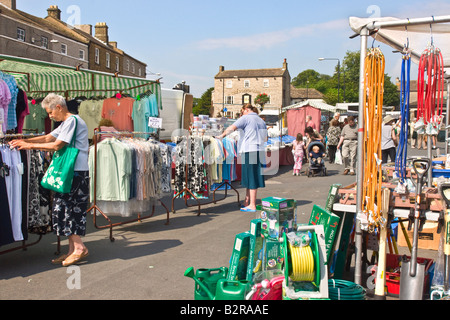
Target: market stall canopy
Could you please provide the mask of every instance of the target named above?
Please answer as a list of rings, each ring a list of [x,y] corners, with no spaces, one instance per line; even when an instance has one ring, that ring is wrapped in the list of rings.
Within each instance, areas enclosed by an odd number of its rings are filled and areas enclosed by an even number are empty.
[[[349,22],[351,29],[359,35],[364,27],[374,32],[369,33],[375,40],[385,44],[401,52],[408,43],[411,51],[411,56],[414,63],[418,64],[421,54],[433,40],[434,46],[440,49],[443,55],[444,63],[447,73],[450,71],[450,23],[435,23],[431,25],[427,23],[420,24],[416,23],[409,25],[408,23],[403,24],[401,19],[392,17],[370,18],[364,18],[350,17]],[[439,17],[439,20],[446,21],[446,17],[450,16]],[[386,26],[387,22],[391,25]],[[395,25],[397,21],[398,25]]]
[[[306,100],[301,102],[300,102],[283,108],[282,111],[285,112],[289,110],[303,107],[308,105],[321,110],[323,111],[336,112],[344,112],[348,111],[344,108],[341,108],[326,104],[321,100]]]
[[[18,87],[27,93],[28,97],[36,99],[42,98],[51,92],[57,93],[73,98],[83,96],[88,98],[98,96],[113,96],[117,93],[125,93],[135,98],[139,95],[149,90],[158,96],[160,102],[160,84],[154,81],[139,78],[115,76],[112,74],[97,72],[82,69],[78,70],[72,67],[66,67],[49,63],[41,62],[25,59],[12,59],[0,55],[0,71],[9,73],[14,76]]]

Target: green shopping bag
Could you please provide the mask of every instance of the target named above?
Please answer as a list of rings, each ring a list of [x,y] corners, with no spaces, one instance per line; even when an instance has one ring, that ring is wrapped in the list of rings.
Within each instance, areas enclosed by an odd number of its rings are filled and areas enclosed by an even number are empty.
[[[52,158],[52,161],[41,182],[41,186],[46,189],[60,193],[69,193],[71,190],[74,173],[74,167],[79,151],[80,150],[75,148],[76,133],[77,127],[77,119],[74,133],[71,144],[66,146],[60,150],[55,152]]]

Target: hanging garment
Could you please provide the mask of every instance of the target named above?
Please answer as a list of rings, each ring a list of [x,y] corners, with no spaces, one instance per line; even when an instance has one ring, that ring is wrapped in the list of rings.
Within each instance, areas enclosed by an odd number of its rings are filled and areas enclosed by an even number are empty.
[[[133,132],[134,128],[132,116],[134,102],[135,100],[129,97],[123,97],[119,99],[115,98],[111,98],[105,99],[103,103],[102,114],[102,118],[108,119],[112,121],[116,129],[120,131],[126,131]]]
[[[16,113],[17,124],[16,133],[22,133],[23,131],[24,121],[26,116],[30,114],[29,106],[27,96],[25,92],[23,90],[19,89],[17,100]]]
[[[88,139],[92,139],[94,134],[94,129],[99,128],[99,123],[102,118],[103,100],[86,100],[81,102],[78,111],[79,116],[84,120],[88,128]]]
[[[17,83],[14,77],[11,75],[6,74],[0,71],[0,78],[6,83],[10,93],[11,97],[10,101],[7,108],[5,115],[4,115],[6,120],[4,124],[7,130],[14,130],[17,126],[16,109],[18,90]]]
[[[13,233],[11,219],[9,202],[7,192],[6,178],[6,173],[3,169],[5,165],[3,161],[3,154],[4,153],[0,152],[0,246],[11,244],[15,241]]]
[[[46,126],[46,120],[49,119],[47,112],[42,108],[41,104],[35,103],[29,100],[28,103],[29,109],[29,113],[24,120],[23,129],[35,130],[39,133],[47,132],[50,130]]]

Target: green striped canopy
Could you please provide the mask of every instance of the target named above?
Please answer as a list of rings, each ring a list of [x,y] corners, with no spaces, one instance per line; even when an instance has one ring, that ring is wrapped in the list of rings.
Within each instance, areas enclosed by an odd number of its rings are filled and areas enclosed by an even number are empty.
[[[63,95],[67,98],[84,97],[88,98],[100,96],[111,97],[120,92],[135,98],[149,90],[157,95],[157,100],[161,106],[160,94],[161,96],[160,84],[154,81],[143,79],[128,77],[115,77],[111,74],[101,73],[83,69],[78,71],[73,68],[60,66],[56,67],[50,64],[40,63],[31,63],[6,59],[0,61],[0,71],[13,75],[19,88],[26,92],[28,97],[36,99],[43,98],[49,93],[53,92]]]

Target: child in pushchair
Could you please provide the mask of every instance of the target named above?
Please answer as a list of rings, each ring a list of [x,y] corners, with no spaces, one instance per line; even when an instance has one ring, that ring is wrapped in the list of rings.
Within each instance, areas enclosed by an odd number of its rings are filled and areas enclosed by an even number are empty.
[[[316,173],[320,173],[323,176],[327,175],[326,174],[326,168],[324,164],[324,157],[326,156],[325,151],[325,147],[323,143],[319,141],[313,141],[308,145],[309,167],[308,171],[307,173],[308,177],[315,175]]]

